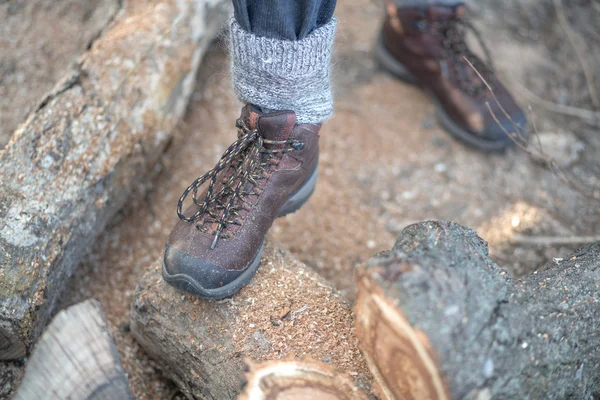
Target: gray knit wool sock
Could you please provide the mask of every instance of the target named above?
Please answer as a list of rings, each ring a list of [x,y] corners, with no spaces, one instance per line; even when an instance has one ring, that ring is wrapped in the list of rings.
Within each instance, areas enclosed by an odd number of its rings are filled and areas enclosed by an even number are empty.
[[[230,46],[233,87],[238,98],[242,101],[273,110],[293,110],[296,114],[298,123],[319,123],[330,117],[333,111],[333,100],[331,86],[331,57],[336,24],[335,19],[318,28],[306,37],[297,41],[260,37],[246,31],[232,18],[230,22]]]

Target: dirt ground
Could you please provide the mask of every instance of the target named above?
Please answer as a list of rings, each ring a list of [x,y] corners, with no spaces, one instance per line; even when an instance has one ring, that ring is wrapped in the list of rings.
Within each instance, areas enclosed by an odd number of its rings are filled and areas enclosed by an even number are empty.
[[[119,8],[117,0],[63,0],[45,3],[22,0],[0,1],[0,150],[8,141],[12,133],[35,106],[43,95],[50,90],[64,74],[67,68],[77,57],[88,43],[100,33]]]
[[[370,53],[379,28],[381,4],[376,0],[341,1],[336,12],[339,22],[334,69],[337,113],[322,129],[319,185],[312,199],[301,211],[277,221],[270,235],[291,253],[323,275],[352,302],[356,295],[353,270],[377,251],[391,248],[398,232],[409,223],[429,219],[449,219],[476,229],[490,243],[491,257],[517,277],[533,271],[549,260],[565,256],[579,244],[547,246],[533,243],[543,236],[590,236],[599,231],[598,204],[578,194],[543,165],[518,149],[497,156],[478,153],[453,140],[437,125],[432,104],[419,89],[398,81],[376,67]],[[129,331],[129,309],[134,289],[143,272],[160,256],[165,239],[176,220],[175,207],[182,190],[199,175],[213,167],[226,147],[236,138],[234,124],[241,106],[231,92],[226,55],[218,44],[208,55],[202,67],[197,86],[186,117],[150,181],[145,183],[99,240],[72,279],[61,308],[91,297],[99,298],[110,324],[133,389],[139,399],[174,398],[178,390],[161,376],[159,367],[136,345]],[[599,187],[598,127],[548,112],[524,94],[523,86],[552,103],[592,108],[580,64],[576,62],[572,46],[565,39],[549,1],[523,1],[483,6],[475,4],[472,10],[494,56],[497,69],[524,105],[530,104],[540,139],[546,150],[588,187]],[[600,19],[600,10],[588,1],[570,2],[571,17],[589,18],[587,22],[576,26],[580,35],[593,34],[580,29],[594,29],[592,11]]]

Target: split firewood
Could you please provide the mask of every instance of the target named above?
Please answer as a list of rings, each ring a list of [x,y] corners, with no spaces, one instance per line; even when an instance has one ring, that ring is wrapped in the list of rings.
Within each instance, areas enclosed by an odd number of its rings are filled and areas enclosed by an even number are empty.
[[[130,389],[115,346],[108,330],[106,322],[99,303],[94,300],[88,300],[58,313],[38,342],[28,363],[24,377],[14,400],[54,399],[59,400],[91,400],[134,399]]]
[[[143,277],[136,290],[132,307],[131,328],[134,336],[147,353],[157,361],[164,373],[174,381],[188,398],[211,399],[236,399],[241,392],[244,374],[244,361],[261,362],[291,357],[299,359],[314,359],[331,365],[339,371],[350,375],[361,389],[369,391],[370,375],[358,348],[358,342],[354,334],[354,324],[350,306],[336,290],[309,268],[267,242],[259,271],[250,284],[232,297],[217,301],[202,300],[178,291],[164,282],[161,275],[161,260],[157,261]]]
[[[251,365],[250,370],[246,375],[246,381],[245,390],[238,400],[297,400],[301,399],[324,400],[368,400],[367,396],[355,386],[352,380],[347,376],[340,374],[332,367],[318,362],[310,361],[289,360],[287,361],[273,361],[258,365]]]
[[[43,330],[57,300],[74,268],[113,215],[122,207],[134,188],[154,165],[167,143],[171,132],[183,114],[195,80],[196,71],[203,53],[226,19],[230,2],[225,0],[169,0],[158,2],[146,0],[119,2],[121,8],[112,21],[89,46],[75,66],[38,105],[0,153],[0,359],[22,358]],[[41,7],[53,6],[45,1]]]
[[[561,260],[558,259],[528,277],[514,281],[488,257],[487,244],[471,230],[454,223],[442,222],[425,222],[406,227],[392,250],[376,255],[359,274],[359,294],[356,307],[358,336],[367,361],[383,398],[390,399],[590,399],[600,393],[600,298],[600,244],[590,245]]]

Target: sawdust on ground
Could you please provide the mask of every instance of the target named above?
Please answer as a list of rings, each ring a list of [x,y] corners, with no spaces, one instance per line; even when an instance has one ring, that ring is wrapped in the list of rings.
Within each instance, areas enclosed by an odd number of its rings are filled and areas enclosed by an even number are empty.
[[[232,308],[240,312],[233,313],[239,321],[234,325],[239,328],[231,333],[233,339],[241,351],[251,356],[252,360],[259,362],[276,359],[280,356],[289,357],[310,358],[336,366],[339,370],[362,380],[364,387],[370,378],[370,374],[360,353],[357,339],[354,334],[354,324],[349,302],[339,292],[313,271],[280,250],[269,241],[265,250],[265,261],[255,278],[255,283],[246,287],[241,295],[246,301],[244,307],[234,305],[235,297],[230,303]],[[261,335],[249,335],[248,326]],[[271,346],[275,351],[271,353]]]

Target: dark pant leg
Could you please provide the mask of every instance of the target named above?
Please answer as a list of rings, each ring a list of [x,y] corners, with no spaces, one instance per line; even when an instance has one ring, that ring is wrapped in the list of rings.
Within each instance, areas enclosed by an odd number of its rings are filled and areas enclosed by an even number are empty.
[[[258,36],[289,40],[301,40],[315,30],[330,21],[333,15],[337,0],[233,0],[235,19],[243,29]]]

